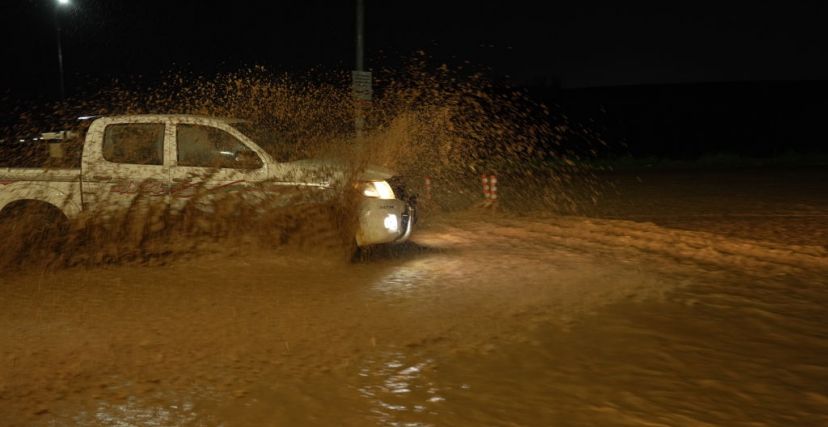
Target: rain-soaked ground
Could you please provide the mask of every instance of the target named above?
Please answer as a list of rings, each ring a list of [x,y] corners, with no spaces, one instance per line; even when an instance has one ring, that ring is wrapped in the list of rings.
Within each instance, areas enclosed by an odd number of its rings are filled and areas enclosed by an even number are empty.
[[[0,304],[0,425],[176,426],[181,425],[506,425],[789,426],[828,425],[828,190],[825,170],[749,170],[628,173],[602,177],[617,184],[587,216],[556,216],[539,212],[467,211],[435,216],[424,222],[413,244],[352,265],[324,255],[286,249],[238,251],[199,256],[158,267],[116,266],[45,273],[31,271],[2,276]]]

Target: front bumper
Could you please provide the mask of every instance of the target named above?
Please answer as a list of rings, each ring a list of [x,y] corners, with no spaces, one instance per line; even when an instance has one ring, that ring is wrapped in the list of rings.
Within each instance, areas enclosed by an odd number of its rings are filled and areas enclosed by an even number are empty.
[[[379,244],[392,243],[400,243],[406,241],[411,234],[415,220],[414,215],[414,208],[402,200],[394,199],[390,200],[378,199],[366,199],[361,202],[359,213],[359,227],[356,234],[357,245],[361,247]]]

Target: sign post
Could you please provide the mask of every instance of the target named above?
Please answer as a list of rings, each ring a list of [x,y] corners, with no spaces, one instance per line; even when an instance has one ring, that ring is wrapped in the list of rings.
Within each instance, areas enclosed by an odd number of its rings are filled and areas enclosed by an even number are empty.
[[[362,137],[362,132],[365,122],[365,106],[370,104],[372,97],[372,76],[370,72],[362,71],[352,71],[352,95],[355,102],[355,124],[356,134],[358,139]]]
[[[355,42],[356,48],[355,69],[352,73],[352,95],[355,102],[355,114],[354,123],[357,140],[361,140],[365,121],[365,105],[370,103],[372,96],[372,76],[370,72],[365,71],[364,62],[364,0],[356,0],[356,33]]]

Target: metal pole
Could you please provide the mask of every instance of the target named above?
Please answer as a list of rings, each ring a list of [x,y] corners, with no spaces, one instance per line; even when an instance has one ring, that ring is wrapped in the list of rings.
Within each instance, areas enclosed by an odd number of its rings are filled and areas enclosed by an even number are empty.
[[[356,71],[364,71],[364,0],[356,0],[356,35],[355,39],[356,49],[356,63],[355,65]],[[357,141],[361,141],[363,135],[364,119],[364,113],[361,99],[357,98],[355,101],[355,129]]]
[[[62,44],[61,39],[61,31],[59,19],[59,6],[55,6],[55,22],[57,38],[58,60],[59,69],[60,91],[60,96],[62,101],[65,100],[64,68],[63,65]]]
[[[356,71],[364,71],[364,0],[356,0]]]

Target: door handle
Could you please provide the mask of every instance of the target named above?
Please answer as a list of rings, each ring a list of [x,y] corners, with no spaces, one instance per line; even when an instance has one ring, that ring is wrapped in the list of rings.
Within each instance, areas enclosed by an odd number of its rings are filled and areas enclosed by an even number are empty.
[[[94,175],[91,177],[95,180],[100,181],[109,181],[113,178],[110,176],[98,175]]]

